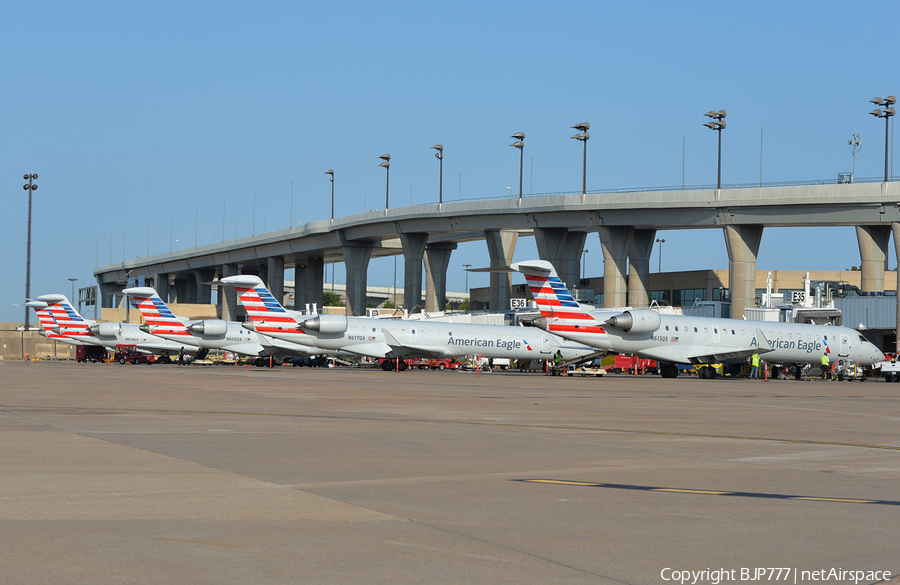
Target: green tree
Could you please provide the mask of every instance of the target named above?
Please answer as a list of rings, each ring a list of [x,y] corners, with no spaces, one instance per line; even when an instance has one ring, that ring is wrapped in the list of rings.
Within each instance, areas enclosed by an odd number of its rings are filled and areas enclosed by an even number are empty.
[[[396,309],[396,307],[394,303],[390,301],[386,301],[383,305],[382,307],[386,309]]]
[[[323,294],[323,306],[338,306],[342,307],[345,306],[345,302],[341,296],[333,292],[329,291],[325,291]]]

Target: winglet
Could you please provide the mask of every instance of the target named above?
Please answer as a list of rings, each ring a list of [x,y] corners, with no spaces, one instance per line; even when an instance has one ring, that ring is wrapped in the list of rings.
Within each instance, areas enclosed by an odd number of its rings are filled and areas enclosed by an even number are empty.
[[[759,346],[758,349],[758,353],[761,353],[773,351],[773,348],[764,335],[761,329],[757,328],[757,338]]]

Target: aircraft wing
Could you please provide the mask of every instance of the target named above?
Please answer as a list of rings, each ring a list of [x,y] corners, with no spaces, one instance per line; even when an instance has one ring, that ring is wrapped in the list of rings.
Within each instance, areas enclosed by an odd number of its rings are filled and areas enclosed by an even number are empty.
[[[443,357],[447,355],[443,348],[438,346],[424,345],[404,345],[399,343],[393,335],[386,329],[382,329],[386,344],[389,346],[393,354],[397,357],[403,358],[414,357]]]
[[[762,354],[774,351],[761,330],[757,327],[757,335],[758,347],[738,348],[722,348],[724,351],[688,356],[688,360],[692,363],[716,363],[738,359],[744,359],[751,356],[755,353]]]

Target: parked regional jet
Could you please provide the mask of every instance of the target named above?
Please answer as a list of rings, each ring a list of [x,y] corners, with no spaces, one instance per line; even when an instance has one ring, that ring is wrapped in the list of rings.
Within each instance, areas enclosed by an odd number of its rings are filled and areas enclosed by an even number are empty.
[[[825,353],[831,361],[842,359],[848,362],[868,365],[884,360],[884,354],[857,331],[846,327],[686,316],[662,314],[652,309],[605,310],[577,303],[569,293],[550,262],[534,260],[512,264],[510,269],[524,274],[542,316],[531,321],[533,326],[571,340],[614,352],[631,354],[660,361],[660,371],[664,377],[676,377],[678,370],[674,364],[705,364],[740,361],[755,353],[764,354],[767,361],[785,364],[808,363],[818,364]],[[715,377],[715,369],[707,368],[705,377]]]
[[[319,348],[301,345],[269,337],[247,329],[240,323],[218,319],[192,320],[182,317],[175,316],[155,290],[149,287],[133,287],[122,291],[135,301],[131,304],[140,311],[146,324],[139,326],[142,331],[176,342],[185,342],[205,348],[222,350],[246,356],[257,356],[256,365],[261,367],[271,363],[270,356],[302,356],[321,355],[327,352]],[[280,365],[279,359],[274,365]]]
[[[89,345],[82,341],[68,337],[54,331],[57,327],[57,323],[48,309],[49,305],[43,301],[29,301],[24,305],[34,309],[43,328],[40,335],[49,339],[76,346],[83,345]]]
[[[578,343],[568,343],[556,336],[523,327],[458,323],[380,319],[330,314],[323,314],[311,317],[284,309],[265,287],[261,279],[252,275],[237,275],[223,278],[220,283],[236,286],[239,302],[245,307],[251,320],[246,327],[269,336],[305,345],[309,345],[377,358],[454,357],[479,354],[484,357],[538,360],[551,358],[558,349],[566,360],[595,353],[594,349]]]
[[[34,301],[43,301],[48,305],[47,309],[56,322],[55,332],[89,345],[100,345],[114,349],[116,345],[134,345],[143,350],[166,356],[176,354],[181,350],[192,354],[201,350],[197,345],[178,343],[141,331],[138,324],[99,322],[84,319],[70,303],[65,295],[55,294],[38,296]]]

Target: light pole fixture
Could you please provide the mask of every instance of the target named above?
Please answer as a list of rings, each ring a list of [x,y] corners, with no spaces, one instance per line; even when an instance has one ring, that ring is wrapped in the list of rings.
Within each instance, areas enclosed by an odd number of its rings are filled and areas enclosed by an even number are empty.
[[[435,156],[440,162],[439,188],[439,204],[443,203],[442,202],[442,172],[443,150],[443,144],[436,144],[430,148],[436,150]]]
[[[516,142],[510,145],[511,146],[520,149],[520,183],[519,198],[522,198],[523,173],[524,149],[524,140],[525,136],[524,132],[518,132],[510,137],[517,140]]]
[[[571,137],[582,142],[584,146],[583,163],[583,185],[582,194],[586,194],[586,150],[587,142],[590,137],[589,132],[590,124],[586,122],[570,127],[579,131],[579,133]]]
[[[664,244],[666,240],[664,239],[656,239],[656,242],[660,244],[659,248],[658,267],[658,273],[661,273],[661,262],[662,248],[662,244]]]
[[[886,125],[885,142],[885,169],[884,182],[888,182],[889,138],[889,119],[895,115],[895,108],[893,107],[896,102],[895,96],[891,95],[883,99],[879,97],[869,101],[880,107],[869,113],[872,115],[881,118],[885,118]],[[879,108],[883,106],[884,110]]]
[[[462,264],[465,269],[465,273],[466,277],[465,282],[465,287],[467,296],[467,298],[469,294],[468,283],[468,269],[471,268],[472,264]]]
[[[386,177],[386,204],[385,208],[388,209],[389,207],[389,174],[391,154],[384,154],[378,157],[384,161],[378,166],[386,168],[387,172]]]
[[[706,113],[705,115],[713,120],[703,125],[713,130],[717,130],[719,134],[718,139],[718,160],[717,189],[721,189],[721,132],[726,126],[724,119],[726,116],[726,110],[721,110],[717,112],[711,111]]]
[[[588,249],[584,249],[582,253],[582,278],[584,278],[586,273],[586,255],[589,251]]]
[[[854,133],[851,139],[848,140],[849,147],[853,157],[853,164],[851,178],[851,182],[855,182],[855,158],[857,153],[861,150],[862,146],[861,135],[858,133]]]
[[[330,169],[323,174],[330,175],[331,187],[331,219],[334,219],[334,169]]]
[[[75,282],[79,279],[75,278],[68,278],[68,279],[72,284],[72,297],[71,301],[74,305],[75,301]],[[79,309],[80,311],[80,306]]]
[[[31,229],[32,207],[32,193],[39,187],[32,182],[38,179],[38,174],[25,174],[23,178],[29,182],[22,187],[28,192],[27,238],[26,267],[26,285],[25,298],[30,301],[30,267],[31,245]],[[26,332],[29,328],[29,311],[27,306],[25,309],[25,317],[24,326]]]

